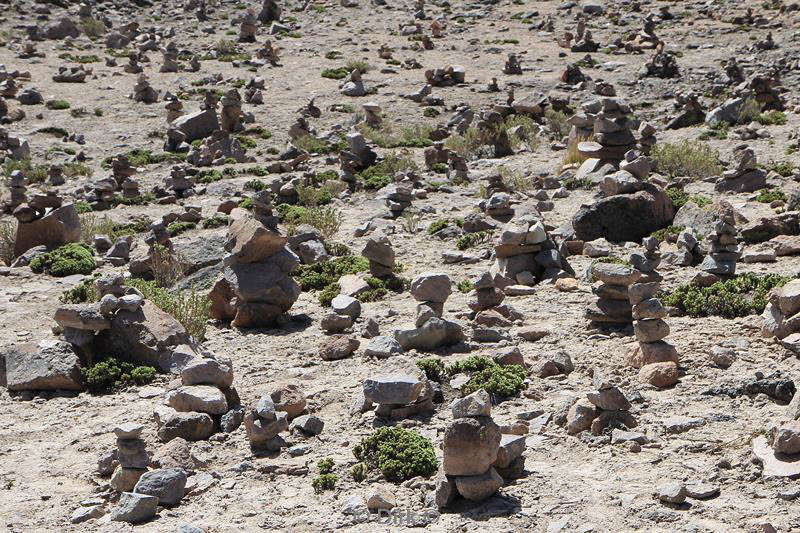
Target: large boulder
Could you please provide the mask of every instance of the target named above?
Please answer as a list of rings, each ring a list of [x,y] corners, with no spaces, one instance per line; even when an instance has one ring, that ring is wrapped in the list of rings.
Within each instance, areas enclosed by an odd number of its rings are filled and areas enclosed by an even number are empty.
[[[190,142],[210,136],[213,132],[220,129],[219,121],[216,112],[212,109],[187,114],[180,117],[174,121],[173,125],[185,135],[185,142]]]
[[[268,228],[254,218],[248,217],[236,219],[232,222],[228,231],[228,240],[225,245],[225,249],[231,253],[231,262],[242,263],[251,263],[268,259],[282,250],[287,243],[287,238]]]
[[[167,468],[154,470],[144,473],[139,479],[134,488],[134,493],[158,497],[158,504],[166,506],[177,505],[183,497],[185,487],[187,480],[187,476],[183,469],[179,468]]]
[[[691,200],[678,209],[673,220],[672,225],[694,229],[698,235],[707,235],[713,231],[715,223],[719,218],[717,209],[710,205],[701,208]]]
[[[583,205],[573,217],[573,226],[577,240],[591,241],[601,237],[614,242],[638,241],[657,230],[670,225],[675,215],[675,210],[671,200],[662,189],[651,184],[645,184],[644,190],[631,194],[624,194],[604,198],[590,205]]]
[[[443,444],[443,452],[444,456],[443,469],[446,474],[457,476],[474,476],[481,475],[487,472],[496,459],[501,439],[501,432],[499,426],[489,417],[482,416],[478,417],[462,418],[453,420],[446,429]]]
[[[18,224],[14,247],[14,256],[18,257],[30,249],[42,245],[53,248],[72,242],[79,242],[81,237],[81,230],[80,219],[73,204],[69,203],[51,211],[43,217],[32,222]]]
[[[458,323],[446,320],[436,317],[432,317],[425,322],[420,328],[399,329],[394,331],[394,336],[404,350],[414,349],[423,350],[431,350],[438,347],[452,345],[464,340],[464,334],[462,328]]]
[[[136,311],[120,310],[114,316],[110,329],[101,332],[98,336],[98,340],[104,352],[114,354],[119,358],[135,364],[154,366],[168,372],[173,370],[170,363],[173,348],[179,345],[190,344],[190,337],[183,326],[173,317],[155,306],[152,302],[145,300],[144,305]]]
[[[72,345],[66,342],[46,340],[41,342],[38,346],[24,345],[7,352],[0,359],[5,359],[5,380],[9,391],[37,390],[83,390],[83,383],[79,359],[73,350]]]

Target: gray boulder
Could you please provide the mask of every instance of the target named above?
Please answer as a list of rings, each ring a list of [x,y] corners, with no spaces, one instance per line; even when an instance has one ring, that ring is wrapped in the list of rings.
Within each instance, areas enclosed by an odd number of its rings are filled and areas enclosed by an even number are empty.
[[[183,469],[179,468],[170,468],[153,470],[145,473],[140,477],[134,489],[134,493],[139,494],[143,494],[157,497],[160,505],[168,506],[177,505],[183,497],[187,476]]]
[[[5,362],[5,379],[6,385],[10,391],[37,390],[80,390],[84,389],[79,359],[69,343],[61,341],[52,341],[48,340],[40,342],[37,347],[25,346],[6,352],[2,358]]]
[[[111,521],[121,521],[131,523],[137,523],[146,521],[155,516],[159,500],[158,497],[142,494],[137,494],[129,492],[122,492],[116,508],[112,510],[110,517]]]

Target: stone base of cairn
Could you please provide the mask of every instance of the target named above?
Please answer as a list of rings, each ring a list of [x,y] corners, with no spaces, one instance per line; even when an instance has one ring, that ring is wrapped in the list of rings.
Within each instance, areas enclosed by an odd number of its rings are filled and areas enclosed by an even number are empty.
[[[625,326],[633,322],[630,300],[629,287],[640,279],[643,275],[637,269],[620,264],[596,262],[591,266],[591,276],[595,282],[592,287],[592,291],[599,299],[584,312],[584,317],[594,325]]]
[[[254,409],[250,409],[244,417],[245,430],[251,447],[256,450],[278,451],[287,444],[279,433],[289,430],[288,413],[283,411],[276,411],[276,407],[270,396],[263,396],[259,401]]]
[[[118,465],[114,470],[109,484],[118,492],[129,492],[133,490],[140,477],[146,472],[150,462],[150,456],[146,450],[146,442],[140,437],[144,428],[141,424],[126,423],[116,427],[114,431],[116,438],[116,449],[114,455]]]
[[[583,431],[589,430],[596,435],[601,435],[609,427],[622,427],[633,428],[637,426],[637,422],[630,412],[631,405],[620,389],[615,386],[607,379],[599,368],[595,367],[593,371],[593,385],[597,391],[588,393],[585,398],[581,399],[574,403],[567,414],[566,429],[568,434],[575,435]]]
[[[376,230],[370,237],[361,253],[369,262],[369,270],[371,275],[380,278],[391,276],[394,268],[396,264],[395,259],[395,253],[387,236],[381,230]]]
[[[525,435],[502,435],[500,427],[491,419],[491,402],[489,394],[481,389],[463,398],[453,401],[451,408],[454,420],[449,423],[445,431],[443,446],[443,461],[442,468],[436,477],[435,502],[441,509],[452,504],[458,496],[477,502],[485,500],[497,492],[504,485],[504,473],[510,478],[520,477],[524,469]]]
[[[781,342],[784,347],[796,353],[800,353],[800,280],[794,280],[780,288],[775,289],[770,293],[768,302],[761,316],[764,320],[762,331],[763,337],[773,337]]]

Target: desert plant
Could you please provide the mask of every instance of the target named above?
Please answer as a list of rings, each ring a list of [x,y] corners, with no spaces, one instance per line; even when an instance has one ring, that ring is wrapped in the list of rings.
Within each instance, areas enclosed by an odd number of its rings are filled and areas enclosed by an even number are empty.
[[[99,38],[106,33],[106,25],[100,20],[90,17],[82,17],[80,23],[81,28],[88,38],[93,39]]]
[[[65,290],[59,298],[60,302],[69,304],[90,303],[97,302],[99,299],[95,282],[95,277],[84,279],[84,280],[72,287]]]
[[[438,464],[431,441],[415,431],[397,427],[382,427],[354,447],[353,452],[356,458],[366,464],[368,468],[380,470],[384,477],[390,481],[403,481],[418,476],[428,477],[436,471]]]
[[[708,287],[703,287],[689,283],[681,285],[670,292],[664,292],[658,295],[666,305],[677,307],[691,317],[718,316],[726,318],[742,317],[763,312],[766,305],[769,291],[776,287],[780,287],[789,282],[791,278],[774,274],[761,275],[754,273],[745,273],[725,281],[717,282]]]
[[[760,189],[756,198],[756,202],[770,204],[776,201],[781,201],[785,202],[787,198],[786,194],[782,190],[778,189],[768,190],[770,189]]]
[[[446,376],[446,370],[442,359],[435,357],[421,359],[416,362],[416,366],[425,372],[427,379],[441,383],[442,379]]]
[[[569,134],[571,127],[567,121],[569,117],[568,115],[560,111],[556,111],[550,108],[547,108],[544,113],[545,121],[549,129],[561,137],[567,136]]]
[[[311,186],[300,186],[297,188],[298,200],[298,204],[308,207],[314,207],[329,204],[333,199],[331,194],[326,188],[315,188]]]
[[[65,100],[48,100],[45,105],[48,109],[55,110],[65,110],[70,108],[70,103]]]
[[[466,373],[470,374],[470,379],[461,389],[462,394],[467,395],[482,388],[489,393],[501,397],[512,397],[518,395],[523,389],[526,376],[525,369],[519,365],[500,365],[491,359],[484,356],[471,356],[447,367],[447,372],[450,376],[460,373]]]
[[[474,290],[475,286],[473,282],[469,280],[463,280],[458,282],[456,286],[459,291],[465,294],[470,292]]]
[[[170,291],[160,286],[154,281],[148,281],[137,278],[132,278],[126,281],[127,285],[140,291],[146,299],[150,301],[161,310],[171,315],[184,326],[188,334],[198,340],[204,340],[210,306],[210,301],[207,296],[198,294],[193,287],[190,291]]]
[[[686,140],[675,143],[661,143],[653,147],[651,154],[655,171],[672,177],[685,176],[695,177],[701,179],[719,175],[722,170],[720,166],[718,152],[703,142],[691,142]]]
[[[144,385],[152,382],[156,375],[156,369],[150,366],[136,365],[121,361],[113,357],[108,357],[103,360],[81,370],[83,377],[88,389],[93,392],[105,391],[133,384]]]
[[[652,232],[650,236],[656,239],[660,242],[667,241],[671,242],[675,242],[680,233],[686,228],[682,226],[671,225],[665,228],[660,229],[656,231]]]
[[[351,469],[351,474],[354,481],[359,482],[364,481],[367,477],[367,467],[362,463],[356,463]]]
[[[401,215],[401,226],[406,233],[414,234],[417,230],[421,219],[421,215],[418,212],[406,211]]]
[[[17,223],[15,219],[10,220],[0,221],[0,261],[7,265],[10,265],[14,258],[14,247],[17,229]]]
[[[589,137],[583,137],[579,136],[569,142],[564,156],[561,163],[561,168],[563,168],[572,165],[581,165],[588,157],[580,153],[578,146],[582,142],[588,141]]]
[[[171,223],[167,226],[167,230],[171,237],[173,237],[190,230],[196,228],[196,223],[192,222],[175,221]]]
[[[151,259],[150,264],[153,277],[158,286],[163,287],[169,287],[184,276],[185,262],[181,256],[165,246],[156,244],[151,247],[150,256]]]
[[[509,190],[524,193],[530,190],[533,186],[532,180],[523,176],[521,172],[510,169],[500,164],[497,169],[497,170],[506,186]]]
[[[52,251],[36,257],[31,261],[30,266],[33,271],[37,272],[41,272],[45,271],[49,274],[56,277],[63,277],[76,274],[90,274],[96,267],[96,263],[94,258],[92,249],[88,246],[82,243],[68,243]]]
[[[457,249],[462,251],[488,241],[492,233],[488,231],[478,231],[480,232],[467,233],[459,237],[456,241],[456,245]]]
[[[218,213],[213,216],[202,221],[202,227],[205,229],[210,229],[222,227],[227,226],[228,222],[228,217],[223,214]]]

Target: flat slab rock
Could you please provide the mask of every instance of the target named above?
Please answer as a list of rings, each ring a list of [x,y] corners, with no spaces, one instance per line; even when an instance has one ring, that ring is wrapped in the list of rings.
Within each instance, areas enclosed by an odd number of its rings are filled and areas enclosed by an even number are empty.
[[[800,454],[796,454],[791,456],[775,453],[765,437],[760,436],[753,440],[753,454],[756,459],[763,464],[762,476],[783,477],[793,479],[800,479]]]

